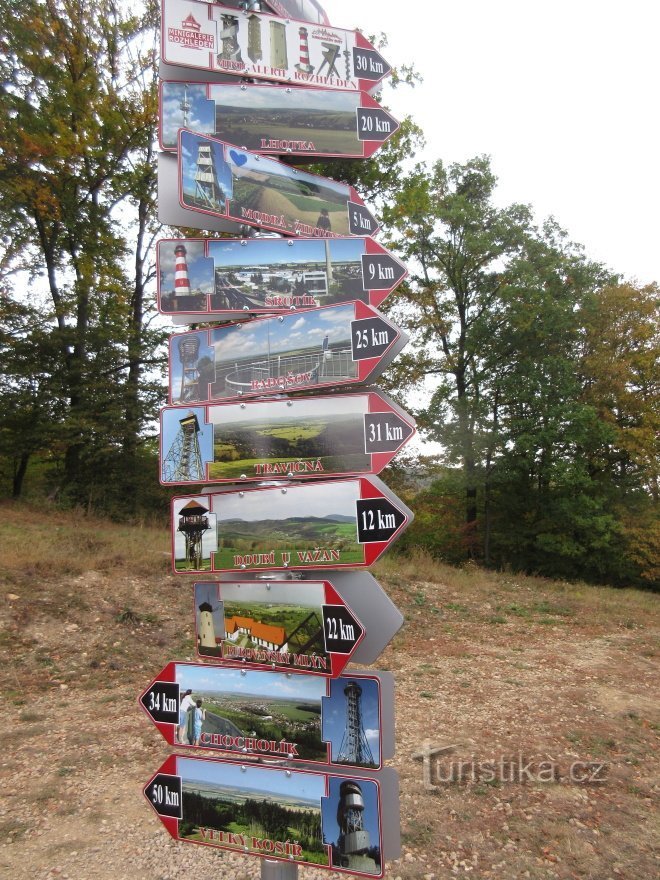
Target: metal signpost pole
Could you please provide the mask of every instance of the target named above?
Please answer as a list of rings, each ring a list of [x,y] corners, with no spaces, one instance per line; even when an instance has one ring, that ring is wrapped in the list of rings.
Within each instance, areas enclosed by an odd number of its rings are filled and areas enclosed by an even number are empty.
[[[298,866],[294,863],[283,862],[264,859],[261,863],[261,880],[297,880],[298,876]]]

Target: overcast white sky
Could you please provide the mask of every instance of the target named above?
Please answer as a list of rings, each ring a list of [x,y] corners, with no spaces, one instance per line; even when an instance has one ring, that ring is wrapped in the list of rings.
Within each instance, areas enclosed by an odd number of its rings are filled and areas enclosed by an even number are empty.
[[[390,46],[382,53],[391,64],[413,63],[425,82],[414,89],[385,90],[383,98],[398,118],[409,112],[425,132],[428,144],[425,159],[462,162],[478,154],[489,154],[499,182],[497,201],[502,204],[518,201],[532,204],[539,220],[552,213],[573,239],[585,245],[589,256],[642,283],[660,279],[659,212],[660,201],[658,68],[660,9],[658,0],[482,0],[463,0],[408,3],[391,0],[321,0],[333,26],[348,28],[359,27],[366,35],[385,32]]]

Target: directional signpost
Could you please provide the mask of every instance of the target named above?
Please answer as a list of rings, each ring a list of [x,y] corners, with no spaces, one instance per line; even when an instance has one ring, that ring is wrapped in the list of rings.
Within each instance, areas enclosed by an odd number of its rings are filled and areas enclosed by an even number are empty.
[[[297,763],[318,763],[365,769],[380,769],[383,760],[394,755],[393,737],[383,741],[382,732],[393,730],[393,679],[390,673],[356,674],[329,679],[300,673],[248,670],[234,666],[216,666],[170,662],[140,696],[140,705],[169,744],[189,748],[194,747],[225,752],[238,759],[277,758]]]
[[[246,668],[261,669],[302,670],[310,674],[333,677],[341,674],[348,662],[374,663],[403,624],[403,617],[372,576],[365,572],[331,572],[332,583],[326,579],[327,572],[313,572],[285,579],[272,571],[259,581],[253,573],[243,576],[234,575],[231,580],[196,582],[193,587],[197,652],[200,657],[224,663],[240,663]],[[359,608],[371,622],[366,632],[354,608]],[[336,583],[341,584],[341,595],[336,588]]]
[[[406,267],[373,239],[379,224],[352,186],[291,166],[323,157],[367,159],[396,132],[400,124],[371,97],[391,67],[359,32],[335,28],[312,0],[229,0],[225,3],[162,0],[162,47],[158,174],[158,213],[161,223],[228,234],[233,238],[166,239],[158,244],[159,309],[176,323],[231,322],[171,336],[169,351],[170,404],[161,413],[160,477],[163,485],[206,488],[172,499],[172,559],[176,574],[217,576],[192,585],[198,663],[169,662],[140,694],[140,705],[170,746],[222,753],[225,759],[171,756],[143,789],[148,801],[175,839],[260,857],[262,880],[296,880],[299,863],[372,878],[383,877],[385,860],[400,856],[398,778],[383,762],[394,754],[393,685],[391,674],[348,671],[348,663],[373,663],[402,625],[403,617],[366,568],[400,536],[413,514],[376,476],[416,433],[414,419],[382,393],[365,385],[391,364],[408,337],[376,309],[406,277]]]
[[[206,71],[217,74],[335,90],[375,90],[392,68],[361,33],[329,26],[315,27],[303,22],[250,11],[241,12],[233,8],[191,0],[162,0],[162,60],[167,65]]]
[[[320,157],[355,158],[365,159],[370,157],[399,129],[399,123],[366,92],[343,91],[258,84],[173,82],[169,81],[161,84],[159,133],[161,148],[172,151],[178,150],[178,129],[193,129],[196,133],[209,135],[251,151],[263,154],[295,156],[297,161],[316,160]]]
[[[267,858],[376,878],[384,876],[384,860],[398,854],[398,786],[394,772],[385,770],[376,775],[354,775],[269,767],[246,763],[171,755],[144,788],[145,796],[173,838]]]
[[[161,482],[166,485],[193,483],[261,482],[265,479],[299,478],[305,479],[353,474],[378,474],[416,433],[413,419],[382,392],[370,389],[367,393],[269,400],[262,399],[202,406],[167,407],[161,410]]]
[[[200,403],[276,394],[287,392],[364,384],[378,376],[405,346],[408,337],[385,317],[364,304],[358,302],[312,310],[288,313],[275,318],[264,318],[171,336],[169,344],[170,404]]]
[[[340,237],[336,238],[190,239],[162,239],[157,246],[157,264],[159,308],[161,312],[187,321],[222,320],[238,316],[280,313],[301,309],[317,308],[343,302],[361,301],[376,309],[407,275],[406,267],[373,239],[366,237]]]
[[[328,567],[337,568],[371,566],[402,532],[412,519],[412,513],[377,477],[310,482],[282,487],[250,488],[172,498],[172,538],[174,571],[182,574],[226,571],[296,569]]]

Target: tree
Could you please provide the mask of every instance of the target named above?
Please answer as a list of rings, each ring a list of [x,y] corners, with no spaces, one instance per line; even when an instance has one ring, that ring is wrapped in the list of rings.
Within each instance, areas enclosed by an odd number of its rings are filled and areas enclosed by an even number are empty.
[[[480,156],[464,165],[417,167],[404,179],[400,194],[385,214],[393,229],[392,242],[414,271],[395,302],[395,319],[412,331],[412,350],[401,357],[393,382],[419,399],[421,383],[432,381],[430,399],[417,408],[420,424],[428,437],[443,444],[446,472],[420,494],[425,528],[416,530],[428,546],[454,558],[462,541],[432,534],[432,508],[440,530],[447,527],[459,476],[463,493],[463,545],[467,556],[493,564],[561,576],[629,582],[655,570],[651,562],[658,530],[649,528],[650,508],[657,498],[658,359],[657,288],[635,291],[621,284],[601,265],[591,262],[552,219],[537,228],[529,208],[518,204],[498,209],[494,202],[495,179],[488,160]]]
[[[507,265],[522,252],[531,225],[531,211],[523,204],[497,210],[491,202],[496,180],[485,157],[480,157],[466,164],[447,167],[437,161],[429,172],[420,164],[404,178],[399,196],[385,212],[386,221],[396,233],[393,242],[411,269],[411,283],[402,289],[405,308],[398,310],[397,317],[413,334],[415,350],[401,358],[400,380],[409,387],[431,376],[438,380],[429,405],[419,410],[419,417],[430,438],[444,444],[449,463],[461,463],[465,495],[465,520],[468,532],[473,530],[469,554],[476,555],[478,471],[484,448],[484,421],[488,416],[488,402],[484,399],[485,365],[480,346],[489,335]]]
[[[152,233],[155,175],[152,148],[156,103],[155,53],[143,42],[153,29],[155,10],[146,6],[139,14],[127,13],[119,0],[26,0],[0,23],[0,79],[0,229],[4,246],[0,268],[6,286],[13,283],[15,298],[38,309],[42,326],[48,327],[56,356],[50,374],[67,405],[56,421],[63,466],[60,491],[74,501],[87,501],[108,460],[123,462],[116,470],[129,504],[135,493],[127,491],[136,475],[136,456],[145,419],[151,416],[159,393],[155,383],[143,383],[145,368],[159,361],[154,350],[161,336],[147,328],[145,297],[153,270],[146,257]]]

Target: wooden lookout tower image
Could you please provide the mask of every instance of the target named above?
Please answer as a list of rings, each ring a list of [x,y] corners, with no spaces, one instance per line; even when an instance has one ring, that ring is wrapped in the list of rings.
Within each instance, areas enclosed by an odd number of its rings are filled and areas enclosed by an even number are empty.
[[[179,402],[183,403],[199,399],[199,376],[198,365],[200,342],[198,336],[181,336],[178,343],[178,352],[182,370]]]
[[[369,767],[376,766],[364,729],[362,709],[362,689],[356,681],[350,681],[343,690],[346,698],[346,725],[336,762]]]
[[[337,813],[337,821],[340,831],[338,842],[340,863],[341,867],[373,873],[377,872],[376,862],[367,854],[370,849],[370,840],[369,833],[364,826],[364,817],[365,805],[361,786],[354,780],[345,780],[340,786]]]
[[[198,435],[201,429],[196,415],[191,412],[179,421],[179,429],[163,463],[163,482],[203,482],[205,477]]]
[[[203,534],[211,528],[207,514],[210,510],[195,500],[191,500],[179,511],[179,520],[178,531],[184,534],[185,540],[185,561],[187,566],[195,570],[200,570],[203,556],[202,551]]]

